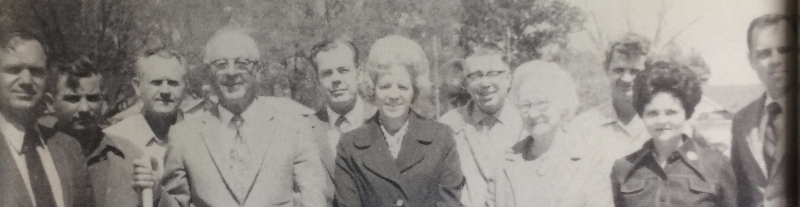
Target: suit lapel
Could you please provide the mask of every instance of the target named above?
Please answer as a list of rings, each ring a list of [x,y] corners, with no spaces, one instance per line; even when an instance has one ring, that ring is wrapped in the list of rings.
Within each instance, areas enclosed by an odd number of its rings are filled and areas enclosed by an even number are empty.
[[[425,156],[425,151],[424,144],[430,144],[430,139],[419,133],[427,130],[422,129],[421,120],[413,114],[409,118],[409,125],[407,130],[407,134],[403,137],[402,144],[396,163],[401,174],[406,171],[423,160]]]
[[[320,152],[319,154],[322,161],[327,171],[329,176],[332,178],[334,170],[336,153],[330,148],[331,136],[342,136],[332,132],[328,124],[328,120],[327,113],[323,110],[319,110],[315,115],[319,121],[314,121],[312,126],[316,135],[318,148]]]
[[[749,143],[753,136],[760,136],[758,132],[758,128],[763,111],[766,95],[765,95],[747,108],[743,109],[744,117],[749,117],[744,119],[743,120],[743,127],[735,134],[740,134],[742,138],[740,149],[743,150],[742,162],[744,163],[749,175],[748,178],[754,183],[765,183],[767,179],[767,175],[766,174],[759,165],[755,157],[755,155]]]
[[[262,118],[257,120],[244,130],[249,130],[247,139],[249,147],[250,160],[250,164],[246,167],[245,171],[240,174],[243,176],[240,181],[245,182],[247,189],[248,189],[244,195],[240,195],[240,201],[246,200],[258,174],[259,174],[262,168],[265,155],[270,152],[275,151],[270,144],[274,140],[283,138],[284,135],[277,133],[283,131],[274,128],[275,124],[269,122],[276,121],[274,116],[269,116],[269,114],[260,114]]]
[[[369,134],[364,137],[359,137],[355,144],[357,148],[366,148],[364,153],[362,154],[365,166],[368,169],[379,176],[392,181],[397,182],[400,174],[394,159],[392,158],[388,148],[388,144],[384,141],[385,137],[382,132],[378,123],[374,121],[369,124]]]
[[[73,185],[73,179],[72,171],[66,169],[71,169],[71,163],[75,160],[65,160],[67,157],[63,149],[58,146],[48,146],[52,159],[56,167],[61,184],[63,194],[64,204],[68,207],[70,207],[73,202],[73,191],[72,193]],[[58,133],[54,136],[67,136],[61,133]]]
[[[20,186],[25,186],[24,182],[16,163],[12,158],[14,151],[8,146],[6,140],[0,132],[0,176],[3,176],[0,180],[0,195],[2,195],[1,199],[12,198],[16,201],[6,201],[0,200],[0,205],[12,204],[23,207],[32,207],[31,198],[25,189]],[[11,194],[13,195],[7,197],[5,193]]]
[[[206,148],[220,173],[222,176],[224,182],[232,194],[240,199],[240,195],[236,195],[235,191],[230,189],[234,189],[235,175],[229,167],[228,158],[229,158],[227,153],[231,147],[227,143],[221,140],[222,139],[217,132],[221,131],[221,124],[218,119],[213,119],[213,117],[206,117],[201,122],[203,126],[200,127],[201,131],[201,136],[205,142]]]

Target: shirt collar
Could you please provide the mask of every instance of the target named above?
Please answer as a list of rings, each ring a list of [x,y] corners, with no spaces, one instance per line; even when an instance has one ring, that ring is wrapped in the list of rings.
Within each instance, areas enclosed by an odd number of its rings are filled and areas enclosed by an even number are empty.
[[[360,97],[356,96],[356,101],[353,108],[348,112],[344,116],[349,123],[354,124],[357,122],[364,122],[364,109],[363,102]],[[326,106],[327,111],[329,119],[328,121],[331,128],[336,128],[335,125],[336,120],[341,116],[342,116],[331,109],[330,106]]]
[[[9,144],[17,153],[21,153],[23,145],[25,135],[24,131],[20,130],[11,123],[0,113],[0,132],[5,138]]]
[[[240,114],[244,120],[243,124],[247,124],[249,119],[250,120],[256,120],[255,114],[258,114],[253,112],[253,111],[257,109],[252,109],[257,107],[259,100],[260,99],[256,98],[251,105]],[[225,108],[220,105],[217,105],[220,120],[224,126],[229,126],[230,122],[234,116],[234,114]]]
[[[155,144],[162,145],[164,141],[157,138],[155,134],[150,127],[142,113],[131,116],[132,125],[136,126],[140,130],[132,131],[136,133],[130,133],[130,135],[135,138],[131,141],[138,146],[149,146],[155,143]]]
[[[116,144],[109,138],[104,135],[100,135],[103,136],[101,142],[98,146],[87,158],[86,165],[90,166],[102,160],[107,154],[107,152],[112,152],[120,157],[125,158],[125,156]]]
[[[688,167],[694,170],[701,178],[705,179],[704,172],[705,172],[702,164],[700,155],[698,153],[696,145],[693,139],[684,134],[683,137],[683,142],[676,151],[672,152],[670,156],[667,160],[668,164],[673,163],[679,161],[684,161]],[[655,162],[655,150],[654,141],[651,139],[644,144],[642,149],[636,158],[633,163],[636,165],[645,164],[641,162],[650,161]],[[633,168],[633,170],[637,168]]]
[[[602,104],[596,108],[596,109],[600,116],[600,123],[603,125],[620,122],[612,103],[611,102],[607,102],[603,104]],[[636,119],[636,117],[633,118]]]
[[[390,134],[385,128],[383,124],[380,124],[382,132],[383,132],[385,137],[388,139],[400,139],[404,137],[406,135],[408,126],[409,125],[409,121],[407,120],[401,128],[393,135]]]
[[[500,122],[498,123],[507,124],[511,123],[515,121],[514,119],[520,119],[519,114],[515,110],[511,104],[511,100],[506,99],[502,107],[499,111],[495,113],[490,115],[480,110],[474,102],[471,102],[470,116],[472,123],[477,125],[481,121],[491,116],[495,118]]]
[[[785,97],[778,100],[777,101],[772,98],[769,94],[764,95],[766,96],[764,107],[765,111],[769,105],[769,104],[777,102],[781,108],[781,109],[785,109],[785,105],[786,99]]]

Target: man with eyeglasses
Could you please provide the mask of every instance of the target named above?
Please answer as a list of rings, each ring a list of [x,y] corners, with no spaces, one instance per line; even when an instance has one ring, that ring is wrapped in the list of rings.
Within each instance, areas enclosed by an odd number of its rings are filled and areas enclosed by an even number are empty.
[[[172,127],[169,134],[171,140],[166,161],[165,175],[163,182],[167,198],[161,198],[161,206],[325,206],[326,202],[323,193],[326,175],[307,119],[294,112],[286,112],[283,103],[273,98],[257,96],[261,71],[259,59],[261,55],[256,42],[244,29],[226,28],[217,32],[206,45],[203,62],[210,65],[207,70],[210,75],[212,88],[219,98],[218,106]],[[294,204],[293,193],[297,189],[300,195],[299,204]]]
[[[142,151],[144,156],[133,161],[134,165],[134,185],[139,190],[150,188],[155,190],[154,196],[158,196],[153,200],[158,200],[160,186],[156,185],[158,180],[163,174],[165,156],[169,140],[167,135],[170,129],[174,124],[183,120],[183,115],[179,108],[186,85],[186,76],[187,72],[184,61],[179,54],[163,48],[159,48],[145,51],[136,58],[135,66],[136,76],[132,79],[132,84],[144,107],[141,112],[128,117],[104,130],[107,135],[122,138],[129,141]]]
[[[507,58],[496,45],[487,44],[474,48],[464,61],[463,65],[465,78],[463,83],[471,97],[471,101],[466,105],[455,109],[442,116],[439,121],[451,127],[454,133],[462,169],[467,183],[461,193],[461,200],[464,206],[494,206],[496,182],[502,169],[500,164],[503,160],[505,153],[511,152],[511,147],[520,140],[520,133],[523,126],[517,109],[509,99],[508,94],[511,82],[511,73]]]

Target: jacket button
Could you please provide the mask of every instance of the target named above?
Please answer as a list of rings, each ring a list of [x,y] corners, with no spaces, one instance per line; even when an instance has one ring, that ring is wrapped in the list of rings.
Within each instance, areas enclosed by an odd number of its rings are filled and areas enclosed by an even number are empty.
[[[395,204],[397,205],[395,206],[403,206],[404,205],[404,201],[402,199],[398,199]]]
[[[660,199],[661,202],[665,202],[666,201],[666,197],[662,196]]]

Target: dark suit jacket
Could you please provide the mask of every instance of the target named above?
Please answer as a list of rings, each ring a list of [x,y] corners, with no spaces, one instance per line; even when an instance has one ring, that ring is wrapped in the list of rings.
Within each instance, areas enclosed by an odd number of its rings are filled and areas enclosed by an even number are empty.
[[[405,206],[423,207],[432,206],[461,206],[459,199],[461,189],[465,181],[460,169],[459,160],[451,130],[447,126],[421,117],[412,111],[409,120],[407,133],[403,139],[401,149],[396,161],[391,155],[376,114],[370,122],[355,130],[344,134],[338,146],[338,153],[335,172],[336,198],[342,207]]]
[[[78,142],[73,138],[62,133],[53,131],[43,127],[38,127],[42,138],[45,142],[50,152],[61,182],[64,199],[64,203],[66,207],[78,207],[95,206],[92,188],[88,173],[83,164],[84,157],[81,153],[81,148]],[[6,143],[5,138],[0,135],[3,138],[0,141],[0,177],[0,206],[32,207],[31,198],[26,189],[23,179],[15,162],[12,157],[13,152]]]
[[[760,205],[761,203],[775,198],[775,196],[788,195],[796,195],[793,190],[787,187],[791,175],[797,175],[796,170],[790,171],[792,163],[796,164],[794,157],[787,154],[780,156],[773,166],[772,175],[768,176],[761,170],[752,154],[751,149],[747,141],[749,136],[762,136],[756,133],[764,113],[764,108],[766,97],[765,95],[751,103],[736,114],[733,120],[732,127],[732,132],[731,163],[737,178],[739,192],[738,203],[740,207],[752,207]],[[794,138],[788,138],[787,140],[794,140]],[[788,146],[795,146],[789,143]]]

